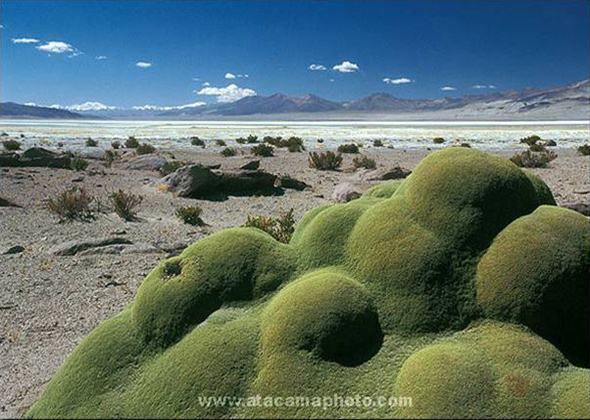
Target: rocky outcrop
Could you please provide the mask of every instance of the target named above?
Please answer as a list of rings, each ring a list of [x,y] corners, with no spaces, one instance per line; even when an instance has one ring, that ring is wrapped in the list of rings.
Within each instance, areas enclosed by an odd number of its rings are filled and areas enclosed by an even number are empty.
[[[68,154],[57,153],[50,150],[39,147],[32,147],[21,154],[15,153],[4,153],[0,154],[0,167],[40,167],[63,168],[69,169],[72,156]]]
[[[197,164],[184,166],[161,180],[166,185],[169,191],[177,193],[180,197],[186,197],[208,199],[225,199],[229,196],[264,195],[276,195],[282,193],[282,189],[275,186],[277,176],[260,170],[231,170],[227,171],[215,170]]]

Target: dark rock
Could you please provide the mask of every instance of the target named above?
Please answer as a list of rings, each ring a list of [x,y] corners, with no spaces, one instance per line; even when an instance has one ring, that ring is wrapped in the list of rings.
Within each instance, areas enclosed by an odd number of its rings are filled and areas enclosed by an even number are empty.
[[[332,199],[337,202],[345,203],[358,198],[362,195],[360,187],[347,182],[336,185],[332,194]]]
[[[362,174],[362,179],[367,181],[386,180],[390,180],[401,179],[405,178],[411,174],[411,171],[406,169],[399,166],[397,166],[390,169],[383,168],[368,172]]]
[[[212,164],[211,165],[207,165],[205,166],[209,169],[219,169],[221,168],[221,164]]]
[[[561,204],[561,207],[567,208],[571,210],[573,210],[586,216],[590,217],[590,204],[588,203],[574,202],[566,202]]]
[[[301,191],[310,186],[304,182],[291,177],[287,175],[284,175],[277,178],[276,186],[281,188],[292,189],[299,191]]]
[[[20,155],[13,153],[4,153],[0,155],[0,166],[11,167],[41,167],[64,168],[70,168],[71,156],[70,154],[61,154],[39,147],[34,147],[29,149],[28,149]]]
[[[212,170],[201,165],[188,165],[163,178],[161,182],[168,186],[169,191],[176,192],[179,196],[214,200],[219,199],[225,199],[229,196],[262,195],[274,195],[279,194],[283,191],[275,186],[276,176],[262,171],[241,170],[227,171]]]
[[[259,169],[260,165],[260,160],[253,160],[241,166],[240,169],[247,170],[255,170]]]
[[[10,201],[0,197],[0,207],[22,207]]]
[[[22,252],[26,249],[22,246],[20,245],[17,245],[9,247],[1,252],[4,255],[17,254]]]
[[[132,244],[132,241],[124,238],[116,237],[109,238],[105,238],[85,240],[75,240],[66,242],[52,247],[49,252],[55,255],[62,256],[68,256],[75,255],[80,252],[93,248],[105,247],[106,246],[118,244]]]

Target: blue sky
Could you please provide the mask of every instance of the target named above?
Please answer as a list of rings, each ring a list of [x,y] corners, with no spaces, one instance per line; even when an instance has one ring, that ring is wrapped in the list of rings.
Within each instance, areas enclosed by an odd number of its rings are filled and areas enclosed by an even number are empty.
[[[564,84],[587,78],[590,71],[590,2],[584,1],[365,1],[279,1],[27,1],[2,0],[0,4],[1,70],[1,101],[70,105],[93,101],[120,107],[150,104],[161,106],[234,100],[245,95],[281,93],[300,95],[310,92],[334,100],[348,100],[381,91],[408,98],[449,96]]]

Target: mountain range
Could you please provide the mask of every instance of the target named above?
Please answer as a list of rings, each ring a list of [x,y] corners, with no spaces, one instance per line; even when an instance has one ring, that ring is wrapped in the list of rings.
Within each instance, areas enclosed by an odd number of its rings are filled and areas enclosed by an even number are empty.
[[[274,116],[279,119],[360,119],[462,120],[493,119],[505,120],[516,119],[559,119],[570,120],[590,118],[590,79],[567,85],[541,89],[532,88],[481,95],[470,95],[432,99],[409,99],[399,98],[387,93],[375,93],[357,100],[342,102],[331,101],[312,94],[301,96],[290,96],[279,93],[268,96],[249,96],[234,102],[203,105],[197,104],[188,106],[163,108],[153,107],[136,107],[128,109],[110,107],[73,112],[64,109],[6,103],[0,103],[0,118],[65,118],[69,119],[92,118],[121,118],[206,119],[243,118],[252,119],[263,116],[267,119]]]

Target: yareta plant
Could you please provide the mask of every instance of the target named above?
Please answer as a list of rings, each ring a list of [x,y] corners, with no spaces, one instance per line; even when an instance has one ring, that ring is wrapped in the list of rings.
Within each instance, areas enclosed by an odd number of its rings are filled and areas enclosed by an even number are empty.
[[[521,417],[587,417],[590,413],[590,315],[590,222],[582,215],[556,206],[549,188],[536,176],[499,157],[466,148],[448,148],[427,156],[407,179],[379,185],[349,204],[328,205],[309,211],[300,222],[289,244],[282,244],[255,228],[229,228],[196,242],[179,256],[161,262],[145,279],[133,301],[118,315],[100,325],[83,340],[48,384],[43,394],[28,413],[29,417]],[[319,406],[273,407],[204,404],[202,397],[328,396],[345,395],[412,397],[412,407]]]

